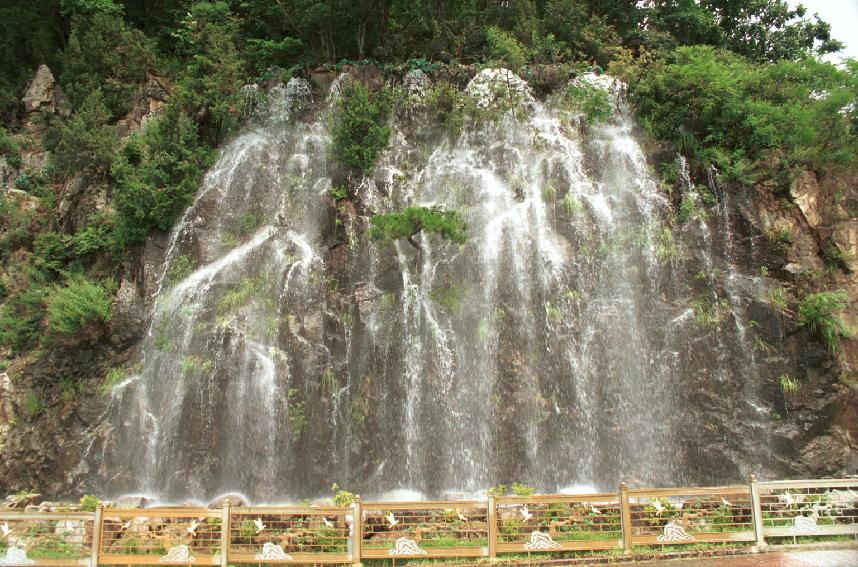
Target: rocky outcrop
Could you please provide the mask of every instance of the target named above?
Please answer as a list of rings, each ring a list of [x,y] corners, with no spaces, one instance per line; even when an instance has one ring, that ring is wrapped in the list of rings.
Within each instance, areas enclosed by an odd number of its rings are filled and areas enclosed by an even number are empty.
[[[43,64],[37,70],[28,87],[22,102],[28,115],[41,112],[54,113],[69,114],[70,109],[60,87],[53,74],[47,66]]]
[[[144,330],[144,323],[147,316],[144,299],[138,285],[129,279],[123,279],[116,295],[112,309],[110,329],[110,341],[117,346],[129,345],[140,338]]]
[[[0,374],[0,440],[11,428],[14,421],[14,406],[13,402],[14,392],[12,383],[7,373],[4,372]]]
[[[133,133],[142,131],[147,121],[161,112],[166,104],[173,86],[167,79],[149,74],[144,84],[139,87],[131,110],[121,119],[117,121],[116,126],[117,136],[123,138]]]

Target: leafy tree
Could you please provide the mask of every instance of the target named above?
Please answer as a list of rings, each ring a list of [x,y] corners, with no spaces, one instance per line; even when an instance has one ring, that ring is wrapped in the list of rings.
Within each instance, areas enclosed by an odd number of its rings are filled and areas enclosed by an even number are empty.
[[[213,145],[217,145],[239,118],[240,90],[245,78],[244,66],[236,44],[238,26],[226,2],[197,2],[192,6],[188,16],[182,23],[189,58],[185,72],[172,94],[171,104],[180,109],[188,115],[197,117],[203,137]]]
[[[389,109],[389,102],[360,83],[353,81],[347,83],[343,88],[333,114],[332,123],[332,152],[335,158],[365,174],[372,172],[380,153],[388,145],[390,130],[384,123]]]
[[[67,48],[62,57],[63,72],[60,79],[64,89],[75,107],[79,107],[94,90],[102,89],[104,101],[114,119],[128,111],[133,101],[133,96],[153,63],[153,56],[142,33],[127,26],[121,16],[121,8],[109,1],[97,2],[88,12],[74,14],[72,21],[72,29]]]
[[[61,175],[68,176],[81,173],[92,176],[101,177],[108,173],[118,141],[115,131],[109,124],[110,115],[100,89],[96,89],[85,99],[78,110],[66,121],[59,122],[45,144],[52,153],[52,161]]]
[[[117,154],[112,167],[112,173],[116,183],[114,190],[114,203],[118,214],[115,231],[115,241],[118,248],[123,249],[143,241],[152,229],[167,230],[186,207],[191,203],[204,168],[211,164],[212,152],[199,139],[195,123],[184,114],[174,111],[155,121],[149,123],[143,136],[132,135],[123,149]]]
[[[486,38],[489,50],[489,58],[496,59],[505,62],[511,70],[518,71],[527,64],[528,56],[527,49],[511,34],[495,26],[491,26],[486,29]]]
[[[842,48],[842,44],[831,38],[830,25],[815,16],[812,20],[805,18],[807,11],[801,4],[792,9],[785,0],[704,0],[700,5],[712,12],[721,29],[725,47],[737,53],[756,61],[795,60],[809,55],[830,53]]]
[[[568,47],[571,58],[588,61],[595,60],[601,64],[607,64],[619,50],[621,41],[619,35],[603,16],[594,13],[584,0],[547,0],[545,7],[545,28]]]
[[[793,167],[855,166],[858,139],[851,131],[851,105],[858,85],[858,68],[851,66],[842,71],[832,65],[811,59],[759,65],[733,53],[704,46],[680,47],[664,58],[640,65],[626,75],[630,83],[630,95],[645,126],[654,137],[670,141],[701,165],[715,164],[724,172],[747,171],[750,164],[757,163],[761,172],[771,175],[777,170],[788,173]]]
[[[381,241],[407,238],[411,245],[420,250],[420,244],[413,238],[420,232],[438,235],[447,240],[461,244],[467,240],[466,230],[467,226],[457,211],[447,211],[436,208],[431,208],[415,206],[406,208],[396,212],[372,216],[369,235],[372,239]]]

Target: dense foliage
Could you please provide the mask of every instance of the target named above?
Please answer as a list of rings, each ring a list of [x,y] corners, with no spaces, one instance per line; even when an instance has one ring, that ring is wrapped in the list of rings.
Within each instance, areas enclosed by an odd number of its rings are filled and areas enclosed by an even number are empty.
[[[332,150],[334,157],[351,167],[364,173],[370,173],[374,168],[379,153],[387,146],[391,130],[384,123],[389,106],[383,97],[373,96],[367,87],[357,82],[350,82],[342,87],[339,99],[333,113],[332,136]]]
[[[371,220],[370,237],[376,240],[391,240],[401,238],[407,238],[414,244],[412,237],[421,232],[438,235],[455,243],[464,243],[467,238],[466,232],[467,227],[457,211],[446,211],[434,208],[422,207],[408,207],[396,212],[376,215]]]
[[[658,139],[671,141],[682,152],[702,165],[714,164],[726,175],[741,181],[752,181],[755,175],[787,171],[797,167],[815,169],[834,166],[854,167],[858,162],[858,109],[855,104],[858,87],[858,65],[852,62],[842,69],[812,58],[759,65],[734,53],[706,46],[680,47],[660,58],[637,63],[624,71],[631,82],[631,96],[649,132]]]
[[[0,109],[13,109],[27,79],[38,64],[46,63],[60,75],[74,103],[80,103],[94,87],[101,87],[111,113],[120,113],[127,105],[129,93],[151,67],[166,70],[195,66],[200,84],[224,78],[219,64],[229,60],[229,72],[255,76],[269,75],[275,70],[352,60],[406,61],[410,58],[465,62],[496,57],[515,67],[529,61],[597,60],[604,66],[624,48],[666,50],[681,45],[705,44],[734,51],[755,61],[794,60],[811,53],[835,51],[827,23],[807,17],[804,8],[790,8],[786,0],[548,0],[511,0],[503,2],[484,0],[433,1],[419,0],[276,0],[230,0],[211,2],[184,0],[43,0],[5,4],[0,10]],[[206,70],[217,71],[209,78],[200,73]]]
[[[275,0],[40,0],[0,5],[0,157],[21,173],[13,184],[30,199],[7,196],[0,199],[0,344],[17,353],[38,346],[41,339],[104,320],[112,288],[98,283],[120,278],[123,263],[152,232],[168,230],[191,201],[215,149],[244,118],[247,100],[239,91],[245,83],[287,78],[324,65],[331,69],[370,63],[431,71],[439,64],[472,63],[508,66],[535,83],[545,64],[567,64],[565,70],[610,64],[629,81],[629,95],[650,134],[673,144],[697,166],[717,165],[723,175],[745,182],[761,176],[783,181],[797,168],[856,167],[858,68],[854,63],[840,70],[815,58],[837,49],[828,25],[781,0],[459,0]],[[348,168],[350,177],[370,174],[389,139],[390,94],[354,81],[346,86],[332,116],[332,156]],[[43,144],[52,154],[43,166],[22,163],[29,140],[19,99],[39,64],[48,64],[66,96],[62,114],[30,116],[31,122],[44,122]],[[422,231],[462,243],[466,226],[455,212],[412,207],[373,218],[370,234],[379,239],[409,238]],[[138,101],[146,81],[155,76],[169,86],[169,98],[159,118],[149,120],[144,131],[121,139],[113,127]],[[441,81],[432,88],[427,103],[450,133],[457,134],[468,120],[481,118],[480,109],[453,84]],[[70,229],[58,212],[65,188],[76,182],[109,187],[110,206]],[[603,91],[576,82],[562,96],[566,104],[598,122],[613,112]],[[81,313],[73,311],[69,302],[80,302]]]

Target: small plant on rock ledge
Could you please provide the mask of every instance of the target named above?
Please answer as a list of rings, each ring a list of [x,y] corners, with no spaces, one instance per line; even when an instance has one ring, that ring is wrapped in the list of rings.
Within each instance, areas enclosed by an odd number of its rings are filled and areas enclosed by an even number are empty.
[[[841,313],[846,309],[848,302],[848,296],[844,290],[826,291],[811,294],[802,299],[798,307],[799,325],[808,328],[820,336],[832,352],[837,352],[840,338],[851,336],[851,332],[841,317]]]

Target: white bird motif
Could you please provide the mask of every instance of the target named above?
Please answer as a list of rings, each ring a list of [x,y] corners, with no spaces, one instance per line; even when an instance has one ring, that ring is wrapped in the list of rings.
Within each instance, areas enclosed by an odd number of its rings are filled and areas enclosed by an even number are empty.
[[[256,518],[258,519],[254,520],[254,525],[256,526],[257,530],[257,534],[261,533],[266,527],[262,521],[261,518]]]
[[[520,512],[523,518],[523,522],[526,522],[532,518],[533,516],[529,511],[527,506],[526,505],[521,508]]]
[[[593,514],[600,515],[601,513],[601,511],[597,508],[591,504],[590,509]]]
[[[661,503],[659,500],[654,500],[653,499],[652,504],[656,511],[656,515],[660,515],[664,512],[665,508]]]
[[[0,527],[0,532],[1,530],[4,537],[8,537],[12,530],[9,527],[9,526],[8,522],[4,522]]]
[[[778,496],[783,502],[789,506],[800,504],[804,501],[804,496],[801,494],[795,494],[788,492],[783,493]]]
[[[193,520],[191,524],[188,528],[186,528],[187,533],[192,537],[196,537],[196,530],[199,526],[199,523],[195,520]]]
[[[389,523],[389,527],[392,528],[396,526],[399,522],[395,517],[393,513],[394,512],[389,512],[385,517]]]
[[[468,522],[468,518],[464,516],[461,512],[457,511],[457,515],[458,519],[464,522]]]
[[[325,517],[322,518],[322,519],[325,526],[330,528],[334,526],[334,524]]]
[[[721,497],[721,501],[722,505],[728,507],[732,507],[732,504],[728,501],[725,498]]]

